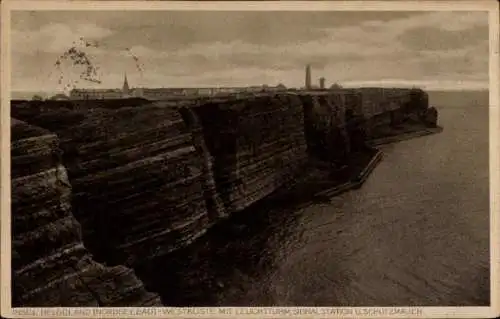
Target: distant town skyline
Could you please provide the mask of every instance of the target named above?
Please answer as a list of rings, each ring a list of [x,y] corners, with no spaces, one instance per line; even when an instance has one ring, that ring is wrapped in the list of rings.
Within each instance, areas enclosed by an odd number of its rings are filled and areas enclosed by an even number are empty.
[[[486,89],[488,85],[488,17],[486,12],[264,12],[164,11],[160,12],[88,11],[71,12],[37,11],[20,11],[11,13],[12,86],[12,91],[61,91],[64,81],[75,81],[83,70],[65,62],[58,71],[54,65],[59,56],[76,43],[98,69],[98,83],[79,80],[77,86],[81,88],[121,88],[125,72],[131,87],[198,87],[272,85],[283,84],[288,87],[304,87],[304,67],[310,63],[312,84],[317,86],[321,77],[325,78],[327,88],[335,82],[345,86],[417,86],[429,89]],[[83,47],[80,39],[98,43],[97,47]],[[62,84],[58,81],[62,73],[64,77]]]

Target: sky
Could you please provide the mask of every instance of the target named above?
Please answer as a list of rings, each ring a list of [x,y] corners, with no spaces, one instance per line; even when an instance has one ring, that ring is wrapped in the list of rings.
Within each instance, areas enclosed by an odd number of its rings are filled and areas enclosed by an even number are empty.
[[[11,17],[12,87],[13,91],[59,91],[69,84],[79,87],[121,88],[125,72],[131,87],[199,87],[269,85],[283,84],[288,87],[303,87],[306,65],[311,63],[313,82],[324,76],[327,86],[337,82],[345,86],[418,86],[429,89],[483,89],[488,87],[488,12],[441,12],[437,11],[401,12],[349,12],[343,11],[313,12],[187,11],[15,11]],[[97,72],[98,83],[78,79],[83,69],[65,60],[58,69],[54,64],[64,52],[75,45],[88,56]],[[98,46],[84,47],[81,38]]]

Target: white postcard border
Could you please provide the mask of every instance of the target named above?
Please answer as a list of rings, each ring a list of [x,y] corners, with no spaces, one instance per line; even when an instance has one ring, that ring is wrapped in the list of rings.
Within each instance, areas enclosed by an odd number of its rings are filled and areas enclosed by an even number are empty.
[[[500,315],[499,298],[499,274],[498,267],[500,259],[499,216],[500,145],[499,138],[500,130],[499,91],[499,7],[496,1],[473,0],[468,1],[316,1],[245,2],[235,1],[228,2],[134,1],[65,1],[12,1],[1,2],[1,122],[1,189],[1,313],[2,317],[13,318],[139,318],[181,318],[194,317],[198,318],[247,317],[278,318],[298,317],[303,318],[476,318],[492,318]],[[142,308],[135,307],[119,308],[11,308],[10,281],[11,250],[10,243],[10,156],[4,156],[10,153],[10,45],[9,41],[10,27],[10,10],[35,10],[211,10],[228,11],[235,10],[258,11],[278,10],[295,11],[321,11],[325,10],[346,11],[358,10],[365,11],[489,11],[490,49],[490,85],[489,89],[490,101],[489,113],[490,145],[490,205],[491,307],[284,307],[257,308],[253,307],[218,307],[174,308],[170,307]]]

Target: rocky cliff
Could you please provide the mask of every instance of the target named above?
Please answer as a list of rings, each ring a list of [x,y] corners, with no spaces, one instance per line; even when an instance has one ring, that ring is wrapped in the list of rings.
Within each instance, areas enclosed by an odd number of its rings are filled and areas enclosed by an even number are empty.
[[[148,294],[130,270],[121,266],[107,268],[95,262],[146,269],[174,251],[190,244],[221,219],[248,208],[284,186],[292,184],[310,168],[308,161],[312,155],[327,163],[318,180],[326,180],[332,168],[343,170],[367,151],[365,140],[380,134],[400,134],[398,130],[391,128],[412,115],[426,126],[436,125],[437,111],[429,108],[425,92],[406,90],[346,90],[334,91],[264,94],[242,98],[232,97],[146,103],[142,106],[75,109],[61,103],[56,107],[13,106],[12,114],[20,119],[44,129],[36,128],[14,120],[12,150],[14,255],[16,286],[16,295],[20,304],[84,304],[113,305],[126,302],[119,290],[130,291],[133,305],[158,302],[155,296]],[[75,294],[74,299],[62,300],[57,292],[43,300],[41,286],[74,291],[60,296]],[[94,274],[106,282],[111,280],[117,292],[108,300]],[[93,293],[94,299],[78,300],[87,288]],[[155,275],[149,274],[148,284],[153,285]],[[377,125],[387,131],[375,131]],[[64,279],[72,277],[78,284]],[[57,153],[59,142],[62,155]],[[81,223],[83,238],[79,233]]]
[[[363,128],[366,133],[366,138],[373,139],[390,135],[396,135],[401,134],[404,130],[397,130],[404,126],[411,127],[417,130],[419,126],[435,127],[437,122],[437,112],[434,112],[429,106],[429,101],[427,92],[416,88],[411,89],[403,88],[352,88],[335,90],[335,94],[341,95],[346,111],[355,116],[363,118]]]
[[[307,92],[299,95],[303,105],[305,120],[306,138],[310,155],[325,161],[340,165],[345,165],[351,149],[350,140],[346,128],[346,109],[344,100],[342,95],[337,92]]]
[[[93,109],[83,111],[49,112],[28,118],[31,122],[51,130],[59,136],[63,153],[63,161],[68,170],[69,179],[73,187],[72,202],[75,216],[82,225],[85,242],[98,259],[111,264],[125,264],[129,265],[162,255],[187,244],[203,233],[211,222],[205,199],[210,186],[205,183],[206,178],[203,162],[192,143],[192,137],[178,112],[170,108],[154,106],[146,106],[141,108]]]
[[[55,134],[11,118],[11,171],[12,183],[11,187],[12,275],[12,296],[13,306],[46,306],[148,306],[161,305],[158,295],[147,292],[132,270],[122,266],[111,267],[95,262],[82,242],[80,225],[73,215],[71,205],[71,188],[65,169],[60,160],[59,142]]]
[[[367,119],[380,114],[397,110],[401,110],[404,112],[411,112],[418,109],[425,110],[428,106],[428,94],[424,91],[420,89],[394,88],[387,88],[367,87],[365,88],[349,88],[339,89],[331,92],[341,95],[347,109],[352,109],[356,115],[362,115]]]
[[[244,99],[222,99],[218,101],[205,102],[190,109],[201,125],[207,150],[213,160],[213,171],[218,193],[224,204],[226,211],[230,213],[242,210],[273,192],[282,186],[292,181],[295,176],[302,171],[305,162],[307,158],[304,130],[304,115],[300,99],[296,96],[283,94],[279,95],[268,94],[264,96],[257,96]]]

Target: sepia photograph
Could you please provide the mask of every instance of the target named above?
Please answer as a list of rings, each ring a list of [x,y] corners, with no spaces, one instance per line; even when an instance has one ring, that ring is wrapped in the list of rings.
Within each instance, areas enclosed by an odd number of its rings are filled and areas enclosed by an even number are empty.
[[[74,9],[68,3],[44,8],[25,6],[2,11],[2,60],[9,65],[2,83],[2,120],[3,138],[2,166],[9,155],[8,171],[2,171],[2,200],[2,238],[2,259],[6,250],[9,264],[2,262],[2,271],[11,281],[1,289],[10,293],[8,309],[60,307],[62,313],[16,312],[27,316],[62,315],[65,307],[103,308],[142,307],[241,307],[232,315],[302,315],[422,317],[424,307],[493,307],[492,218],[493,185],[492,164],[492,121],[499,114],[491,99],[490,18],[499,5],[482,1],[465,9],[451,5],[433,9],[422,2],[422,9],[391,10],[379,3],[379,9],[330,5],[329,10],[283,5],[267,10],[264,2],[201,9],[202,4],[182,9],[163,3],[148,7],[91,4]],[[283,307],[270,313],[259,307]],[[302,313],[287,307],[310,307]],[[119,317],[125,313],[111,311],[106,314]],[[334,307],[328,313],[315,307]],[[82,309],[81,315],[99,314]]]

